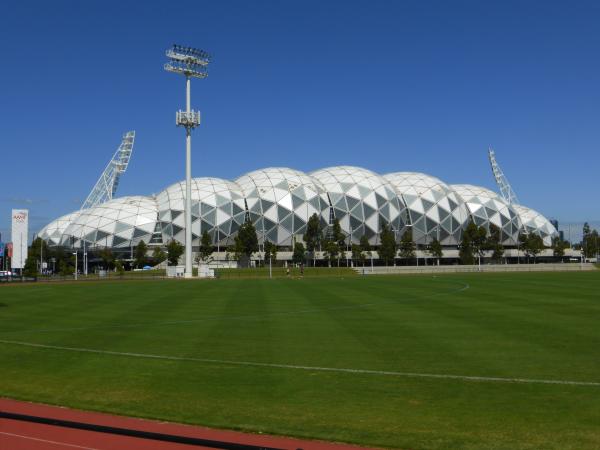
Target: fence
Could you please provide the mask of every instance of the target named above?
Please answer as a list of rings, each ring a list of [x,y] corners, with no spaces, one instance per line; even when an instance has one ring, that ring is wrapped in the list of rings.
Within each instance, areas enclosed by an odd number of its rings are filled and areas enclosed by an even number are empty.
[[[354,268],[357,273],[367,275],[395,274],[444,273],[494,272],[555,272],[578,271],[588,271],[597,270],[594,264],[588,263],[583,264],[575,263],[560,263],[552,264],[542,263],[540,264],[497,264],[465,266],[458,265],[424,266],[388,266],[362,267]]]

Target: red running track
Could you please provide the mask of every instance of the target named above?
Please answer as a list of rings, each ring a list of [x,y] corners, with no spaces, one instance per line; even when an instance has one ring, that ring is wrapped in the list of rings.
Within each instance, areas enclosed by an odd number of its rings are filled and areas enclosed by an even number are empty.
[[[275,448],[286,450],[359,450],[364,448],[354,446],[316,441],[308,441],[290,438],[217,430],[208,428],[103,414],[0,398],[0,413],[11,413],[109,427],[193,438],[233,444]],[[102,432],[92,431],[4,418],[0,418],[0,450],[135,450],[139,449],[152,450],[210,449],[216,447],[183,444]]]

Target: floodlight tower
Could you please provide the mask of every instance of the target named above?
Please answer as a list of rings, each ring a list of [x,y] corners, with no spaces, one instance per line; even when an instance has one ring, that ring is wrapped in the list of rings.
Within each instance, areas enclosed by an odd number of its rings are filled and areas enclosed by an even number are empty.
[[[497,184],[505,201],[510,204],[519,204],[518,199],[510,184],[501,169],[495,158],[495,153],[491,146],[488,150],[488,155],[492,171]]]
[[[167,71],[184,75],[186,79],[186,111],[176,111],[176,125],[185,127],[186,131],[186,180],[185,215],[185,278],[192,278],[192,230],[191,207],[191,131],[200,124],[200,112],[191,109],[191,95],[190,90],[192,77],[199,78],[204,78],[208,75],[207,69],[210,59],[209,55],[205,52],[201,50],[189,47],[185,47],[174,44],[172,48],[166,51],[166,56],[170,59],[163,67]]]

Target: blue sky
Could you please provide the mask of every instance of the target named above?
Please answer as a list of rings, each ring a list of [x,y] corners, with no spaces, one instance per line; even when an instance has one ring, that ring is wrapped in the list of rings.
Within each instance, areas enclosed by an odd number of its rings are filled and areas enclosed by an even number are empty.
[[[203,123],[193,137],[193,175],[235,178],[249,171],[266,166],[287,166],[306,171],[333,165],[359,165],[378,172],[419,171],[435,175],[449,183],[472,183],[496,189],[487,160],[487,148],[491,145],[522,203],[563,222],[599,220],[600,128],[600,6],[598,2],[505,1],[501,2],[393,1],[301,1],[80,2],[59,0],[51,2],[12,2],[4,4],[0,15],[0,158],[4,171],[0,193],[0,233],[8,240],[11,207],[30,208],[33,232],[54,218],[78,208],[118,145],[122,132],[134,128],[138,134],[131,164],[120,185],[119,195],[152,194],[184,177],[184,133],[174,125],[175,110],[184,107],[184,80],[163,70],[164,52],[173,42],[202,47],[214,55],[209,78],[192,82],[192,104],[203,113]]]

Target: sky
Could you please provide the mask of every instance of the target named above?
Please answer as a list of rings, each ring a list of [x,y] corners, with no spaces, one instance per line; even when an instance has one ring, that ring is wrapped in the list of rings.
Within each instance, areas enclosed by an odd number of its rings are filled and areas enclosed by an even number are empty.
[[[4,241],[9,240],[11,208],[29,208],[32,233],[59,216],[78,209],[120,143],[121,135],[129,129],[137,132],[131,164],[121,180],[118,195],[150,195],[185,177],[185,132],[175,126],[175,111],[185,107],[185,86],[182,77],[164,71],[165,51],[174,43],[202,48],[213,56],[208,78],[192,81],[192,107],[202,112],[202,125],[193,132],[193,176],[211,176],[233,179],[258,168],[281,166],[307,171],[335,165],[357,165],[377,172],[416,171],[436,176],[448,183],[468,183],[497,189],[486,156],[491,145],[521,203],[563,223],[600,220],[599,187],[600,163],[600,3],[593,1],[560,2],[546,1],[251,1],[53,1],[5,2],[0,15],[0,156],[3,172],[0,193],[0,232]]]

